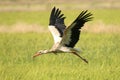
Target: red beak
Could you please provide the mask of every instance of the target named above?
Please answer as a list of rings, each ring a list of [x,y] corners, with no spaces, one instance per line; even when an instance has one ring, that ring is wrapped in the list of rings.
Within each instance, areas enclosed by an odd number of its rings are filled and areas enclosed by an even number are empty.
[[[34,54],[33,57],[34,58],[42,54],[38,52]]]

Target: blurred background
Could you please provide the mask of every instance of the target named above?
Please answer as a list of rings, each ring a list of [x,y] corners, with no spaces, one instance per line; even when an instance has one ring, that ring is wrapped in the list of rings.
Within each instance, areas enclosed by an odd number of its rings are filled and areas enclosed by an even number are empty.
[[[120,24],[120,0],[0,0],[0,80],[62,80],[116,80],[120,80]],[[49,20],[49,16],[51,11],[51,9],[55,6],[63,11],[61,12],[64,13],[66,17],[65,22],[66,26],[69,26],[76,17],[80,14],[82,10],[87,10],[92,13],[94,18],[93,21],[87,22],[82,29],[83,30],[80,37],[80,41],[74,46],[82,51],[83,52],[79,54],[86,58],[89,62],[89,64],[86,64],[77,57],[72,55],[73,54],[63,54],[65,53],[56,56],[53,54],[49,54],[41,56],[35,59],[31,57],[35,52],[39,50],[50,49],[53,43],[53,39],[48,29]]]
[[[55,6],[61,9],[67,18],[65,21],[66,23],[66,25],[70,25],[70,24],[74,19],[80,12],[80,11],[84,10],[88,10],[94,14],[94,18],[93,22],[91,22],[94,29],[92,27],[91,30],[95,31],[99,26],[99,31],[98,29],[97,32],[102,31],[106,31],[106,30],[111,32],[111,29],[114,33],[115,32],[117,31],[113,31],[112,27],[116,25],[115,30],[120,31],[120,29],[118,29],[118,27],[120,24],[119,22],[120,20],[118,17],[120,17],[120,0],[68,0],[70,1],[66,0],[0,0],[0,32],[7,32],[7,29],[10,27],[5,28],[5,24],[7,27],[8,25],[14,27],[13,32],[16,31],[16,32],[18,31],[19,33],[19,28],[22,32],[24,30],[29,31],[26,27],[29,26],[30,31],[31,31],[40,32],[39,30],[44,29],[39,29],[41,25],[41,27],[46,27],[49,21],[49,16],[51,9]],[[107,27],[104,26],[109,26],[110,29],[103,29]],[[32,29],[32,26],[34,26],[34,29]],[[23,26],[25,27],[21,27],[22,26]],[[98,26],[96,26],[97,24]],[[12,32],[12,29],[11,30]]]
[[[104,8],[111,9],[119,9],[120,7],[120,0],[68,0],[70,1],[66,0],[0,0],[0,11],[32,11],[45,10],[50,8],[49,6],[57,5],[57,6],[61,8],[61,7],[65,9],[104,9],[102,8],[106,9]]]

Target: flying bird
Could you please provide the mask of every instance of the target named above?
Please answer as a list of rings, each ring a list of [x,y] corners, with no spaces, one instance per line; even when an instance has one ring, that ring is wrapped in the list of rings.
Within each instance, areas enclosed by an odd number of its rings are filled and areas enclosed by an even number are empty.
[[[59,53],[69,53],[73,54],[77,56],[85,62],[88,63],[88,62],[85,58],[81,57],[78,53],[80,53],[80,51],[78,49],[74,48],[79,39],[81,31],[81,29],[84,25],[87,22],[92,20],[92,18],[93,18],[91,13],[86,10],[81,12],[77,18],[72,22],[72,24],[67,27],[66,26],[64,22],[64,21],[66,17],[64,17],[64,14],[62,14],[60,9],[55,7],[54,7],[51,12],[49,22],[49,26],[48,26],[50,31],[52,35],[54,40],[54,44],[50,50],[42,50],[38,51],[35,55],[32,56],[35,57],[43,54],[52,53],[56,54]]]

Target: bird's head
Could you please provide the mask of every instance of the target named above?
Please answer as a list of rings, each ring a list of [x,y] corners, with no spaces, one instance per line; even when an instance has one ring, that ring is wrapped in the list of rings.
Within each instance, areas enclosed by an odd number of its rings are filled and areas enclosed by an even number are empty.
[[[40,55],[44,54],[48,52],[48,50],[41,50],[37,52],[33,55],[33,59],[34,58]]]

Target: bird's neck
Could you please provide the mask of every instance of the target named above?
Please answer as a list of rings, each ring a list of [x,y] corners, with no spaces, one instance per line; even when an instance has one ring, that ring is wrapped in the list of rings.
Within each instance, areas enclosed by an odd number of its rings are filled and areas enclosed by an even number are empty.
[[[50,50],[41,50],[37,52],[44,54],[49,53],[50,53]]]
[[[44,53],[49,53],[51,51],[47,50],[44,50]]]

